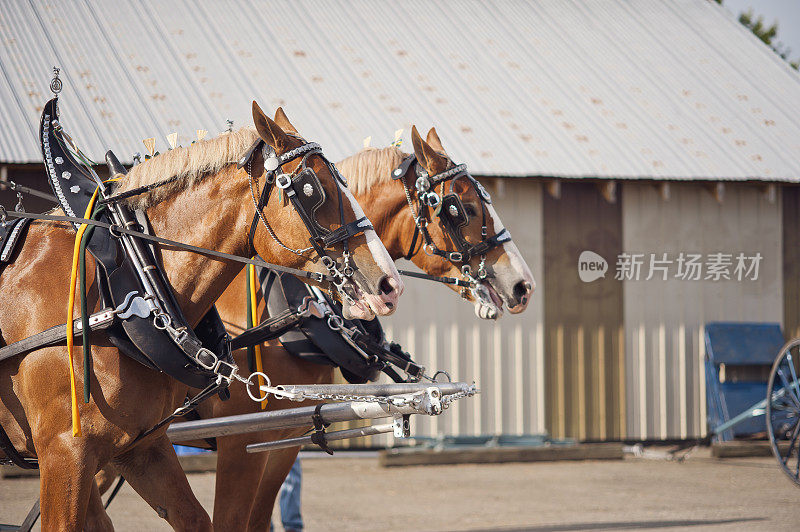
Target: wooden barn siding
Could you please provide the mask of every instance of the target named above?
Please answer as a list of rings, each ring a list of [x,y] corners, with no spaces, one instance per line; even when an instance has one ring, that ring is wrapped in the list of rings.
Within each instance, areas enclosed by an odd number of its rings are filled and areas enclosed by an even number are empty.
[[[447,370],[455,381],[477,382],[482,394],[458,402],[439,417],[414,416],[411,431],[418,436],[540,433],[544,432],[543,313],[544,307],[542,233],[542,194],[540,184],[533,180],[507,180],[499,185],[491,180],[484,180],[492,194],[497,210],[531,269],[537,282],[537,288],[526,312],[519,315],[504,314],[497,322],[481,320],[475,316],[472,304],[461,299],[459,295],[443,285],[421,280],[405,278],[406,287],[396,314],[381,320],[388,337],[397,341],[432,373],[437,369]],[[391,435],[353,440],[350,447],[365,447],[383,445],[392,441]],[[400,260],[398,267],[410,267],[411,263]]]
[[[724,198],[721,204],[700,184],[671,184],[671,198],[665,202],[653,185],[642,183],[624,183],[622,189],[624,251],[631,253],[669,253],[671,258],[681,251],[706,254],[716,252],[752,254],[759,251],[763,256],[758,281],[691,281],[675,280],[626,281],[624,288],[625,342],[627,385],[627,437],[633,439],[683,439],[703,436],[706,432],[705,405],[703,325],[710,320],[780,322],[782,317],[781,201],[770,202],[761,186],[742,184],[726,184]]]
[[[800,336],[800,187],[794,186],[786,186],[782,188],[783,254],[783,294],[784,308],[783,312],[784,324],[784,334],[787,340]]]
[[[613,259],[621,251],[621,204],[604,201],[595,184],[563,181],[561,185],[561,198],[554,198],[547,194],[544,199],[545,296],[545,328],[546,420],[548,431],[555,437],[568,437],[583,440],[620,439],[625,433],[625,397],[624,360],[622,337],[622,285],[613,278]],[[592,251],[609,260],[609,270],[604,277],[585,284],[578,278],[578,258],[585,249]]]

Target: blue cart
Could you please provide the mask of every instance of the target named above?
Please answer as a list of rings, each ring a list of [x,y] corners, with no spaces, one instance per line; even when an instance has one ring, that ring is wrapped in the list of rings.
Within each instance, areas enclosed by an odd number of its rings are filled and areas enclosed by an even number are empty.
[[[709,401],[708,406],[709,425],[712,438],[723,441],[731,439],[736,435],[746,435],[766,431],[774,454],[782,470],[796,485],[800,486],[800,370],[800,338],[793,339],[781,347],[783,337],[778,324],[729,323],[709,323],[706,327],[706,376]],[[771,368],[765,383],[759,376],[765,361],[764,374],[771,361]],[[732,379],[722,374],[727,372],[740,377]],[[757,395],[765,398],[753,404]],[[742,412],[732,418],[728,412]],[[777,358],[772,358],[777,350]]]

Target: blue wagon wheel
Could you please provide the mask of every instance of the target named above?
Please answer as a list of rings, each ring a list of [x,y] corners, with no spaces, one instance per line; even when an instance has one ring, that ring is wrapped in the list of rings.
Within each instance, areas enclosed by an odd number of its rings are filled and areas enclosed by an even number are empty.
[[[773,453],[781,468],[796,485],[800,486],[800,379],[800,339],[794,339],[786,344],[781,350],[773,365],[768,382],[766,414],[768,432]]]

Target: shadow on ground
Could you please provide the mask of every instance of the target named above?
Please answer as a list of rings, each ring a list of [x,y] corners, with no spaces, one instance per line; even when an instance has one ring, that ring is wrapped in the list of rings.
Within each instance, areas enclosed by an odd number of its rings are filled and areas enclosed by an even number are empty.
[[[758,521],[765,521],[767,518],[741,518],[739,519],[680,520],[659,520],[645,521],[611,522],[578,523],[555,525],[543,525],[516,527],[503,527],[479,529],[470,529],[469,532],[561,532],[584,531],[631,530],[671,528],[680,528],[684,527],[735,524]]]

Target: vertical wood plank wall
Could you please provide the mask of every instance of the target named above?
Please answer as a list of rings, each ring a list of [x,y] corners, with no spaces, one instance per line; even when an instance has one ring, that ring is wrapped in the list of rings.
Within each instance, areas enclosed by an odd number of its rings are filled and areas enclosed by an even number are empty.
[[[679,279],[626,281],[624,288],[625,340],[628,407],[627,415],[628,439],[678,439],[704,436],[706,432],[703,325],[710,321],[782,322],[782,313],[781,198],[771,203],[762,186],[745,184],[726,184],[723,201],[719,203],[705,187],[696,183],[671,184],[671,197],[664,201],[656,188],[648,183],[631,183],[622,185],[624,250],[628,253],[645,253],[648,261],[650,253],[668,253],[671,259],[679,252],[704,254],[704,258],[710,253],[762,253],[758,281],[710,280],[689,281]]]
[[[619,439],[625,432],[625,392],[623,344],[621,340],[622,322],[622,284],[614,279],[613,265],[622,245],[621,222],[622,203],[607,203],[593,183],[565,182],[561,182],[561,197],[557,199],[545,194],[543,205],[544,209],[545,297],[545,322],[546,424],[551,436],[591,440]],[[585,283],[578,277],[578,258],[584,250],[593,251],[608,260],[609,270],[604,278]]]
[[[786,186],[782,188],[783,265],[784,334],[787,340],[800,336],[800,187],[792,186]]]

